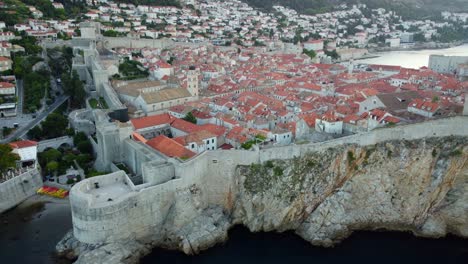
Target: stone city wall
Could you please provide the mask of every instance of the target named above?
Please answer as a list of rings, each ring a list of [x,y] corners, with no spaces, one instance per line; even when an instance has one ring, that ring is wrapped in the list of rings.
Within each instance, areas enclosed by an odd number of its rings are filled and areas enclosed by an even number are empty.
[[[156,185],[150,183],[134,186],[123,171],[82,181],[73,188],[70,195],[73,216],[74,234],[79,241],[87,243],[94,243],[113,242],[125,239],[137,239],[150,235],[156,237],[162,234],[160,230],[169,213],[178,215],[176,221],[186,221],[197,215],[193,208],[203,209],[212,206],[221,205],[225,207],[230,204],[229,197],[235,197],[236,186],[235,168],[239,165],[245,165],[277,159],[290,159],[304,155],[312,151],[321,151],[345,144],[370,145],[389,140],[410,140],[428,137],[463,136],[468,136],[468,117],[454,117],[446,119],[435,120],[417,124],[375,130],[369,133],[355,135],[321,143],[315,143],[304,145],[293,145],[262,150],[246,151],[242,150],[212,151],[205,152],[186,162],[174,162],[174,179]],[[102,186],[117,181],[127,182],[132,190],[115,201],[95,206],[92,197],[86,193],[86,188],[92,188],[96,180]],[[197,201],[195,207],[185,205],[186,201]],[[182,228],[184,223],[173,222]]]
[[[29,197],[35,194],[38,189],[43,186],[43,183],[39,172],[36,168],[0,184],[0,214],[7,210],[17,205]]]
[[[137,39],[125,37],[103,37],[102,40],[106,48],[112,49],[117,47],[136,48],[142,48],[146,47],[153,48],[158,48],[162,49],[168,47],[174,43],[169,39]]]

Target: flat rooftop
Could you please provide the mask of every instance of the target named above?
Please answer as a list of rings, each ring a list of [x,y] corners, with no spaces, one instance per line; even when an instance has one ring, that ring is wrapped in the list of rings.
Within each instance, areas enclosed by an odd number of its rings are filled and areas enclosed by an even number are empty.
[[[120,182],[119,183],[115,183],[110,185],[100,186],[100,188],[94,188],[94,185],[93,188],[89,192],[93,197],[94,201],[98,204],[103,203],[110,203],[116,200],[126,194],[132,191],[131,190],[127,185],[126,185]]]

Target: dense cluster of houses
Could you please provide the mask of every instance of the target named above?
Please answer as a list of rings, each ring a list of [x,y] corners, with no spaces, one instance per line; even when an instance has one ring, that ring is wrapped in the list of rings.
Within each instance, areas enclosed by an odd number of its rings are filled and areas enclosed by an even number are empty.
[[[338,136],[365,132],[381,127],[422,121],[431,118],[461,114],[468,82],[458,80],[454,75],[437,73],[425,67],[418,69],[408,69],[397,66],[348,64],[313,64],[308,56],[301,54],[273,53],[267,52],[260,46],[241,49],[209,45],[191,46],[177,45],[170,49],[161,50],[145,48],[138,50],[120,48],[118,52],[123,56],[140,55],[132,56],[154,72],[152,78],[161,78],[156,82],[167,83],[173,77],[186,87],[187,68],[194,64],[200,88],[200,99],[168,105],[163,109],[146,113],[147,117],[140,117],[130,120],[135,129],[135,138],[170,156],[189,157],[206,150],[237,148],[245,147],[246,142],[253,142],[263,147],[313,140],[316,134]],[[196,124],[183,120],[189,113],[196,118]],[[171,65],[164,62],[169,57],[174,58]]]
[[[288,50],[291,43],[304,42],[297,51],[302,52],[302,48],[314,50],[323,61],[330,58],[324,55],[323,50],[336,50],[343,60],[355,59],[361,57],[367,53],[366,48],[377,46],[384,43],[392,47],[415,44],[414,34],[420,34],[428,41],[439,34],[438,31],[446,27],[450,27],[455,23],[466,23],[467,14],[457,13],[453,17],[443,12],[444,21],[418,20],[404,21],[399,15],[392,11],[388,11],[382,8],[370,9],[364,4],[350,6],[342,5],[332,12],[313,15],[299,14],[294,10],[281,6],[274,6],[274,12],[268,13],[257,10],[245,3],[237,0],[224,1],[206,0],[202,1],[188,0],[181,1],[183,8],[160,6],[137,5],[102,0],[89,2],[91,9],[85,15],[88,19],[103,22],[102,31],[113,31],[125,36],[152,38],[168,37],[179,42],[200,42],[209,41],[216,45],[229,45],[235,43],[245,47],[256,46],[264,46],[270,50]]]

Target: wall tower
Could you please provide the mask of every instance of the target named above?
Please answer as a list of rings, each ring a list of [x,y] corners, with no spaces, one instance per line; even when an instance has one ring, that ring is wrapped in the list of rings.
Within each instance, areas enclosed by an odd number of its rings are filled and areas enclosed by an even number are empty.
[[[187,75],[187,89],[193,97],[198,97],[199,95],[199,86],[198,73],[195,67],[196,66],[190,66]]]

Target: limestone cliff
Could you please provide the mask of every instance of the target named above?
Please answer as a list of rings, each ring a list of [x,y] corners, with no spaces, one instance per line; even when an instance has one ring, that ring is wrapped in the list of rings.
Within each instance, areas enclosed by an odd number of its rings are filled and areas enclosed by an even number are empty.
[[[205,186],[193,185],[186,189],[177,191],[177,198],[169,204],[167,214],[161,224],[153,233],[144,239],[123,241],[118,243],[94,245],[87,245],[77,242],[70,233],[56,248],[60,251],[72,250],[79,258],[78,263],[88,263],[97,259],[111,263],[125,263],[137,261],[139,256],[146,254],[154,245],[182,250],[188,254],[197,253],[227,239],[227,232],[230,227],[240,224],[247,226],[251,231],[277,231],[294,230],[300,236],[315,245],[330,246],[347,237],[353,230],[374,229],[405,230],[421,236],[438,237],[451,233],[468,238],[468,137],[446,137],[408,141],[389,141],[370,146],[344,145],[314,152],[289,160],[273,160],[258,164],[237,166],[228,190],[224,193],[223,206],[207,204],[204,199],[211,190]]]

